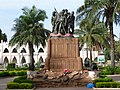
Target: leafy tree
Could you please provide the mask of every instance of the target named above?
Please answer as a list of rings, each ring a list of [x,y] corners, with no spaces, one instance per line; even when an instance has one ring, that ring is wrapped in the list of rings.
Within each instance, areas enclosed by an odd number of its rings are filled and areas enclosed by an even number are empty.
[[[28,44],[29,51],[30,57],[30,63],[29,68],[32,72],[34,69],[34,64],[33,51],[34,53],[33,45],[36,45],[37,47],[41,44],[44,48],[46,44],[46,39],[47,39],[50,33],[50,31],[44,28],[43,25],[42,21],[43,21],[47,18],[46,13],[44,10],[37,9],[34,5],[32,8],[33,9],[30,9],[26,7],[22,9],[23,13],[23,15],[20,15],[19,18],[18,17],[15,21],[15,24],[12,30],[16,32],[15,33],[11,39],[9,43],[10,46],[12,46],[16,44],[17,44],[18,48],[19,47],[23,45],[27,45]]]
[[[92,50],[94,46],[98,48],[102,48],[102,49],[107,46],[109,46],[108,36],[108,32],[106,27],[105,27],[104,23],[103,23],[98,20],[97,22],[93,19],[94,20],[83,19],[80,23],[80,29],[75,30],[75,33],[79,35],[80,43],[82,47],[86,42],[87,48],[89,48],[90,52],[90,64],[92,64]],[[88,56],[87,57],[88,59]]]
[[[4,32],[2,35],[2,40],[5,42],[7,42],[7,36]]]
[[[1,28],[0,31],[0,44],[2,39],[4,41],[2,42],[7,42],[7,36],[4,32],[3,34]]]
[[[77,9],[77,19],[78,23],[81,19],[86,18],[90,18],[88,19],[94,18],[98,18],[103,21],[104,21],[106,26],[110,31],[110,38],[111,52],[111,56],[112,66],[115,67],[114,56],[115,52],[114,51],[115,47],[114,46],[114,42],[113,27],[113,23],[117,24],[115,25],[119,24],[120,26],[120,0],[85,0],[84,5],[83,5]]]

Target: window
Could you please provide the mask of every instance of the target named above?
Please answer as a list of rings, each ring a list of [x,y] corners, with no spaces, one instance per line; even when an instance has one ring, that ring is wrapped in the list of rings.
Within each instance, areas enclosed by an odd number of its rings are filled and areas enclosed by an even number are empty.
[[[8,49],[6,48],[5,48],[3,53],[9,53]]]

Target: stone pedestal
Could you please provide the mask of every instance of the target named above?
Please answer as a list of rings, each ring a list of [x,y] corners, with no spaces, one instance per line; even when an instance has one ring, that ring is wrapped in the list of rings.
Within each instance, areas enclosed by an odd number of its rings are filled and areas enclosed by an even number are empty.
[[[82,70],[83,68],[82,59],[80,58],[79,49],[79,43],[77,38],[51,38],[49,39],[48,40],[48,55],[45,61],[45,66],[48,70],[55,71],[63,71],[64,69],[68,69],[73,71],[76,70]]]

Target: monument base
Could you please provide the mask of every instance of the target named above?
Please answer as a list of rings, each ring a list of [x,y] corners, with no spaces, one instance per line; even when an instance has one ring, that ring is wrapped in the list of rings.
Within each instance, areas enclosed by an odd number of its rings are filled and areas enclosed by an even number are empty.
[[[50,38],[48,41],[48,55],[45,61],[45,65],[46,69],[53,71],[57,71],[60,72],[64,70],[64,69],[68,69],[72,71],[79,70],[83,70],[83,66],[82,59],[78,56],[80,56],[79,51],[79,42],[77,38]]]

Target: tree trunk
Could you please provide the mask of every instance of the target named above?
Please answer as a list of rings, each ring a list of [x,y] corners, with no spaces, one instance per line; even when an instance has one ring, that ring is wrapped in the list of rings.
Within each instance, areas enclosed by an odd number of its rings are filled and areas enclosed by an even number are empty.
[[[92,64],[92,45],[90,48],[90,67]]]
[[[33,53],[34,49],[33,50],[33,45],[30,41],[29,43],[28,41],[29,49],[30,60],[29,69],[30,71],[34,71],[35,68],[34,63]]]
[[[88,59],[88,48],[86,48],[86,55]]]
[[[114,49],[115,50],[114,44],[114,40],[113,27],[113,22],[109,22],[109,26],[110,34],[110,39],[111,51],[110,53],[111,57],[111,66],[114,67],[115,67],[115,60],[114,59],[115,53]]]

